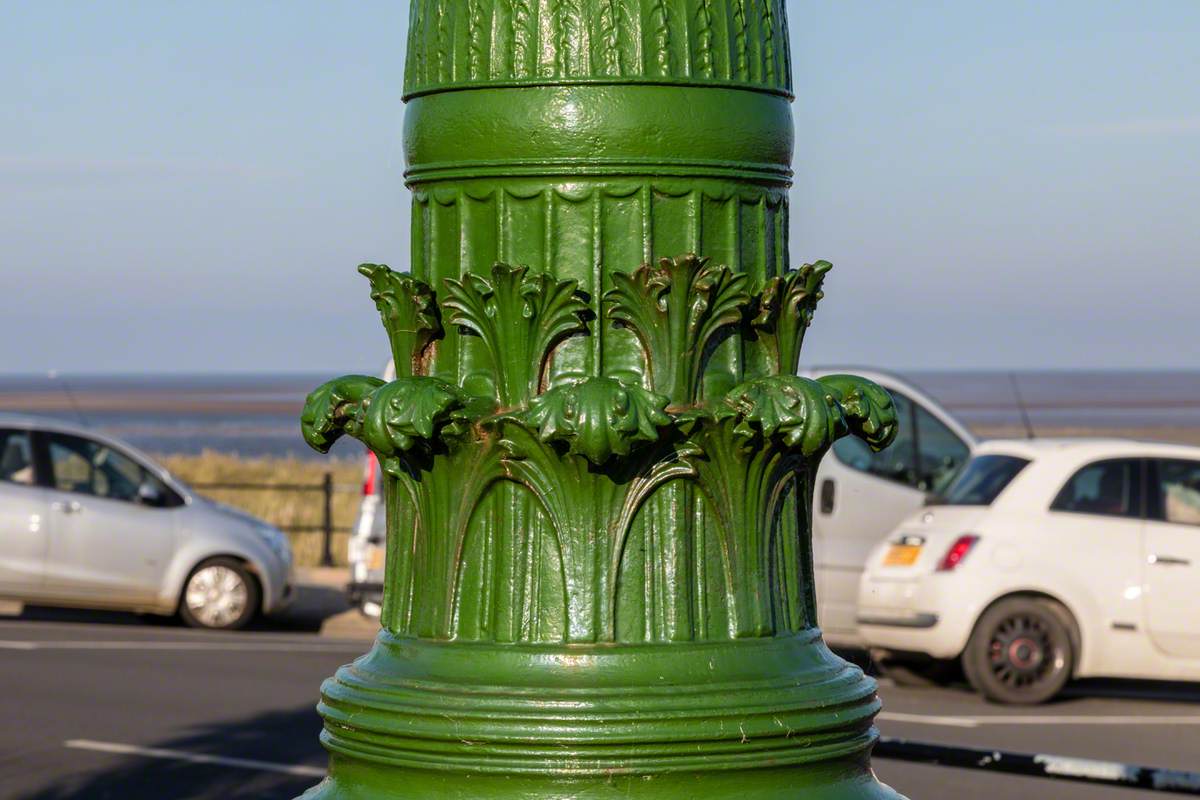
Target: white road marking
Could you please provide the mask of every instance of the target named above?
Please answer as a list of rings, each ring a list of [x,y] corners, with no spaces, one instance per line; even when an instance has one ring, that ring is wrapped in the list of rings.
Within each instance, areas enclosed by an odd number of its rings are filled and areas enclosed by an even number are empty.
[[[344,653],[349,652],[365,652],[370,646],[369,642],[318,643],[278,642],[211,642],[179,640],[80,641],[74,640],[0,640],[0,649],[32,651],[37,650],[71,650],[148,651],[152,650],[171,651],[211,651]]]
[[[31,642],[13,641],[0,641],[0,649],[21,650],[32,650],[36,649]]]
[[[209,631],[165,624],[146,623],[72,622],[11,619],[0,617],[0,629],[15,633],[20,631],[63,632],[70,631],[91,632],[111,632],[115,635],[125,632],[136,634],[140,633],[169,635],[173,632],[180,636],[245,638],[250,637],[282,641],[309,641],[316,639],[338,641],[348,641],[354,637],[324,636],[299,632],[279,630]]]
[[[1133,715],[995,715],[973,716],[942,716],[883,711],[877,715],[877,720],[938,726],[974,728],[982,726],[1025,725],[1122,726],[1200,726],[1200,716],[1194,715],[1177,716]]]
[[[182,761],[193,763],[237,767],[254,770],[276,772],[293,775],[323,778],[326,774],[326,769],[310,766],[285,764],[248,759],[212,755],[169,749],[142,747],[128,744],[80,739],[64,741],[64,746],[68,748],[142,757]]]
[[[1132,726],[1145,725],[1200,725],[1200,716],[1194,715],[1179,716],[1163,715],[1074,715],[1052,716],[1014,716],[983,716],[974,718],[982,725],[1128,725]]]
[[[942,716],[883,711],[876,715],[876,720],[954,727],[974,728],[979,724],[969,717]]]
[[[143,627],[139,624],[117,624],[101,622],[73,622],[51,621],[44,622],[31,620],[0,618],[0,628],[55,630],[62,630],[73,629],[94,631],[98,629],[123,629],[144,630],[149,626]]]

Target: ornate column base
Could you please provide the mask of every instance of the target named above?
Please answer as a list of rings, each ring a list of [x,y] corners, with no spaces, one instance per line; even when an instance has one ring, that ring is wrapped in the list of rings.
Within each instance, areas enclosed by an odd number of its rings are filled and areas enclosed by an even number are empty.
[[[554,646],[520,646],[420,640],[381,633],[371,651],[324,683],[319,710],[326,722],[321,741],[331,751],[330,776],[303,796],[304,800],[415,798],[739,798],[900,798],[874,779],[868,754],[877,736],[871,720],[879,708],[874,681],[830,652],[814,630],[791,636],[697,644]]]

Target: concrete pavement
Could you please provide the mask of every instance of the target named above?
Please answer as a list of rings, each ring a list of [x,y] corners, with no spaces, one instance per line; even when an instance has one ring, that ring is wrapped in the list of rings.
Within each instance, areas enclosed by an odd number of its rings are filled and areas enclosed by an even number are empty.
[[[356,608],[350,607],[345,598],[344,591],[349,576],[346,567],[311,567],[297,569],[296,575],[297,593],[296,599],[285,613],[284,618],[320,619],[319,629],[320,635],[340,638],[351,638],[372,639],[379,629],[378,620],[365,616]]]

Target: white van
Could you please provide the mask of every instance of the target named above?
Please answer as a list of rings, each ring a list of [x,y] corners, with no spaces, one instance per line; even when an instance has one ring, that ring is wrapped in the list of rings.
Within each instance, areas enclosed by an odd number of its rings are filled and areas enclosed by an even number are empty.
[[[859,584],[869,552],[905,518],[924,504],[928,496],[946,487],[976,447],[976,439],[967,429],[927,395],[898,376],[870,369],[843,367],[824,367],[800,371],[804,377],[850,372],[876,382],[890,392],[896,404],[901,426],[896,441],[882,453],[874,453],[858,439],[847,437],[840,440],[822,462],[817,475],[813,513],[813,544],[819,620],[827,641],[840,646],[862,646],[856,623]],[[349,544],[350,578],[348,596],[366,615],[377,616],[380,612],[383,584],[385,543],[385,516],[379,467],[373,455],[368,455],[365,466],[362,504]],[[390,362],[382,377],[391,381],[394,373]]]
[[[857,604],[860,582],[870,551],[903,520],[948,486],[978,444],[971,432],[915,385],[895,375],[866,368],[822,368],[800,371],[805,378],[847,372],[863,376],[887,389],[895,402],[899,423],[898,437],[887,449],[875,454],[860,440],[850,436],[840,439],[820,463],[813,498],[813,548],[819,623],[827,642],[843,646],[864,646],[857,627]]]

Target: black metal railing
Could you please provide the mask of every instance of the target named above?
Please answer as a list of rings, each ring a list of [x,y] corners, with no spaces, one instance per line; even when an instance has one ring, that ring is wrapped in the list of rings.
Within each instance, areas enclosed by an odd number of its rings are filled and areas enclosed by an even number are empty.
[[[333,535],[338,532],[351,532],[350,526],[335,526],[333,522],[333,494],[342,487],[335,483],[331,472],[325,472],[320,483],[261,483],[227,482],[194,483],[189,485],[198,490],[242,491],[251,492],[257,491],[321,493],[321,523],[316,525],[294,524],[279,524],[279,529],[292,533],[320,532],[322,536],[320,566],[334,566],[332,547]]]
[[[1200,772],[1165,769],[1117,762],[1059,755],[1016,753],[987,748],[951,746],[881,736],[874,750],[874,757],[920,763],[1100,785],[1196,796],[1200,794]]]

